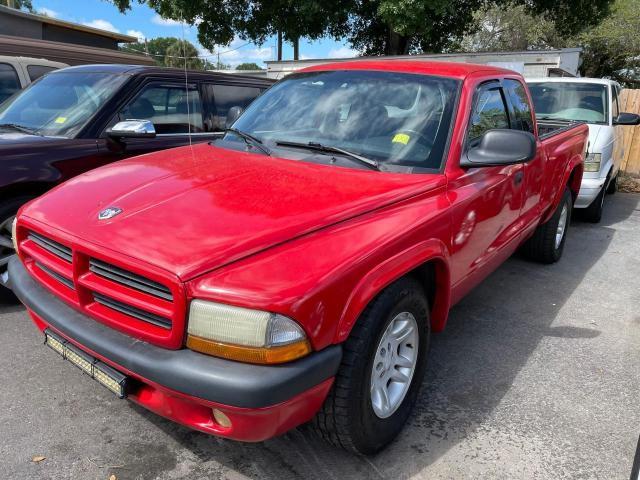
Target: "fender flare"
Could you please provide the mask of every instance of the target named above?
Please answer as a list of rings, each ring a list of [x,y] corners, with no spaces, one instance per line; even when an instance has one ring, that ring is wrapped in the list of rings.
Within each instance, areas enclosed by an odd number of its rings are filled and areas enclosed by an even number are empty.
[[[433,331],[441,331],[445,326],[450,305],[451,291],[449,268],[449,251],[441,240],[429,239],[397,254],[380,263],[360,280],[349,297],[338,324],[334,338],[334,343],[340,343],[346,340],[359,316],[373,298],[389,285],[403,276],[428,262],[435,262],[436,271],[434,300],[431,309],[431,326]]]
[[[542,223],[546,222],[551,218],[563,196],[565,187],[568,186],[572,192],[574,201],[578,194],[583,176],[584,163],[582,155],[576,155],[570,159],[564,171],[561,186],[556,192],[550,207],[543,220]]]

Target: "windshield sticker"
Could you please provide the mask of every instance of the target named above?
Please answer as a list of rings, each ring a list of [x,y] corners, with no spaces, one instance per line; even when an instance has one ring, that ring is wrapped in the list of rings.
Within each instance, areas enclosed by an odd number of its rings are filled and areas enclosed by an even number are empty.
[[[68,117],[58,117],[55,119],[55,123],[60,124],[64,124],[66,122],[67,118]]]
[[[398,133],[393,137],[392,142],[393,143],[401,143],[405,145],[407,145],[410,140],[410,136],[406,134],[402,133]]]

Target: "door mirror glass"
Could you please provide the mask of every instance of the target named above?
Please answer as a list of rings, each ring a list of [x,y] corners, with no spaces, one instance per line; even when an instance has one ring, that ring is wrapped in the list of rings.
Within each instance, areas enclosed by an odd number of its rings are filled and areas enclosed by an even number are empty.
[[[129,119],[117,123],[111,128],[107,130],[107,135],[113,138],[154,138],[156,135],[154,124],[148,120]]]
[[[632,113],[622,112],[614,119],[614,125],[640,125],[640,115]]]
[[[233,124],[241,115],[243,111],[242,107],[238,106],[232,106],[228,111],[226,119],[226,128],[230,128]]]
[[[478,141],[475,142],[462,157],[460,163],[460,167],[474,167],[507,165],[527,162],[535,157],[536,151],[536,143],[535,138],[531,133],[523,131],[506,129],[493,129],[485,132]]]

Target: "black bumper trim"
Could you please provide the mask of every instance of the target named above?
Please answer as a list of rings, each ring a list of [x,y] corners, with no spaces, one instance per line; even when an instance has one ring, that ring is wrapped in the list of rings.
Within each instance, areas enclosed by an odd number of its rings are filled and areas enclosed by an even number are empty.
[[[182,393],[225,405],[248,408],[259,408],[271,406],[287,400],[313,387],[335,375],[341,362],[342,348],[338,345],[333,345],[294,362],[275,366],[263,366],[246,364],[208,356],[187,349],[168,350],[131,337],[108,327],[82,314],[54,296],[31,277],[18,258],[14,258],[9,262],[10,285],[17,297],[47,323],[62,334],[120,366],[148,380]]]

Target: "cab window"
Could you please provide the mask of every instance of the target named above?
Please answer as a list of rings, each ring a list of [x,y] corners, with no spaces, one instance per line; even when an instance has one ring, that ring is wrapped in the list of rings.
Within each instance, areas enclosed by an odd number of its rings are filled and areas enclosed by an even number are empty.
[[[252,103],[254,99],[260,95],[261,89],[255,87],[236,85],[214,84],[206,84],[205,86],[210,92],[210,96],[213,100],[213,105],[210,105],[210,111],[213,112],[213,120],[212,131],[223,131],[226,127],[226,119],[229,109],[236,106],[245,109]]]
[[[148,120],[153,123],[157,134],[175,134],[198,133],[204,131],[200,96],[198,91],[193,85],[187,90],[184,85],[168,85],[152,84],[146,86],[132,101],[119,112],[120,120],[131,119]]]
[[[21,88],[20,82],[17,73],[13,67],[6,63],[0,63],[0,103],[1,103]]]
[[[33,82],[42,76],[52,71],[58,69],[55,67],[39,65],[27,65],[27,71],[31,82]]]
[[[499,85],[495,85],[482,87],[478,93],[476,102],[472,114],[468,134],[468,140],[472,141],[482,136],[486,131],[494,129],[509,129],[509,120],[503,92]]]
[[[534,125],[530,106],[525,89],[520,81],[509,79],[505,79],[504,84],[512,106],[513,111],[512,128],[528,132],[533,133]]]

